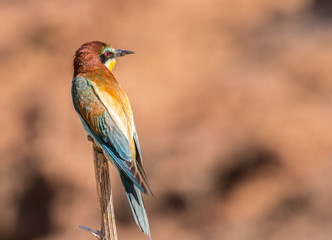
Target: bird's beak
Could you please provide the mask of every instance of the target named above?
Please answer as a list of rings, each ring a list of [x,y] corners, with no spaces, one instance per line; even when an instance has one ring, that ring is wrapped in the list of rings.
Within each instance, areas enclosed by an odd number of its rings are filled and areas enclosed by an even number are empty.
[[[134,52],[127,50],[116,49],[115,52],[114,58],[115,56],[115,58],[123,56],[129,54],[134,54]]]

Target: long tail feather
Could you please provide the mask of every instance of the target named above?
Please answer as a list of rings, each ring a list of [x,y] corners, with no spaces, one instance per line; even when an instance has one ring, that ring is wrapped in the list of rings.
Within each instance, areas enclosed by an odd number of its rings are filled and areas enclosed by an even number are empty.
[[[135,220],[140,229],[151,239],[149,224],[148,220],[143,201],[140,190],[121,172],[120,174],[123,185],[125,189],[126,194],[131,207],[132,212]]]

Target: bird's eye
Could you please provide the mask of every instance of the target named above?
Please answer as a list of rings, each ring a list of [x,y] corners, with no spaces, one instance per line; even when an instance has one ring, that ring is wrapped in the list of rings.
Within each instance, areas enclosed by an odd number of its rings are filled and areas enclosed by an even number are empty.
[[[105,54],[106,57],[109,58],[110,58],[112,54],[110,53],[112,52],[106,51]]]

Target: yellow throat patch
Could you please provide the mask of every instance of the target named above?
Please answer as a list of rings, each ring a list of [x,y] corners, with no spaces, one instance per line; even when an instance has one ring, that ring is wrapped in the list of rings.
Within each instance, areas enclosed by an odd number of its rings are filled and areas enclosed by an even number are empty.
[[[115,58],[113,58],[108,60],[107,60],[104,65],[105,65],[111,72],[114,67],[116,62]]]

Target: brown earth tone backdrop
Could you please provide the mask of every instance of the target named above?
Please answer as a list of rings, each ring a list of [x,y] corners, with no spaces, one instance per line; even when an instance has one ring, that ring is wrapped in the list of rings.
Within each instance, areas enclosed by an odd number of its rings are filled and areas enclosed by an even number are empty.
[[[94,40],[109,42],[115,47],[135,51],[137,54],[119,59],[114,74],[128,94],[132,104],[143,153],[146,172],[155,196],[145,198],[153,240],[203,240],[314,239],[332,239],[332,25],[332,6],[329,0],[296,0],[270,1],[262,0],[150,1],[87,1],[2,0],[0,4],[0,70],[1,74],[0,165],[0,240],[37,240],[73,239],[90,240],[94,237],[76,226],[82,225],[97,229],[100,225],[93,166],[91,145],[73,108],[70,94],[73,54],[82,43]],[[112,167],[112,182],[119,239],[148,239],[137,229],[118,176]]]

